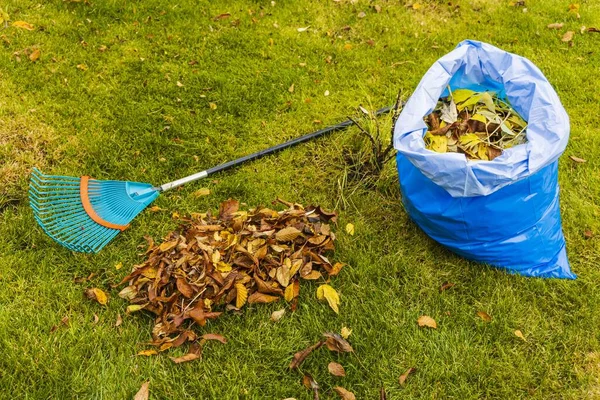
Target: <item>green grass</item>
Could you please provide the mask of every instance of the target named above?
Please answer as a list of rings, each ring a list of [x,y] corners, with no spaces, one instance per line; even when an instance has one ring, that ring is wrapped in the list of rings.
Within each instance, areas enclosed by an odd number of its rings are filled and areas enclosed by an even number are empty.
[[[151,399],[203,398],[310,399],[310,392],[301,385],[301,374],[287,370],[292,354],[319,339],[321,332],[351,327],[356,357],[319,350],[303,366],[322,386],[322,398],[337,398],[331,387],[341,384],[361,399],[376,398],[382,384],[391,398],[537,398],[600,398],[600,288],[600,199],[599,56],[600,33],[578,34],[581,25],[600,27],[600,3],[581,0],[580,19],[567,13],[569,1],[527,0],[527,13],[502,1],[466,0],[421,2],[423,8],[415,11],[396,1],[357,2],[261,1],[119,1],[5,0],[0,5],[15,19],[35,24],[36,30],[0,29],[0,398],[132,398],[143,382],[150,379]],[[28,171],[36,164],[48,173],[146,181],[159,184],[272,145],[342,119],[360,104],[376,108],[392,103],[399,87],[408,95],[431,64],[465,38],[483,40],[531,59],[554,85],[571,118],[572,134],[566,153],[589,160],[580,166],[563,157],[560,162],[561,208],[570,259],[577,281],[528,279],[463,260],[426,237],[403,212],[393,162],[375,186],[339,189],[345,170],[340,153],[358,140],[356,130],[342,132],[161,196],[155,204],[167,211],[142,213],[132,226],[98,255],[73,254],[52,242],[35,223],[26,201]],[[232,196],[249,205],[268,204],[278,196],[297,202],[319,204],[341,211],[335,260],[350,264],[332,283],[343,298],[339,317],[315,298],[316,284],[303,284],[298,311],[273,324],[268,315],[282,304],[246,307],[242,316],[230,314],[208,324],[205,330],[229,337],[229,344],[209,343],[202,361],[175,366],[166,355],[144,358],[135,356],[149,338],[153,319],[143,314],[124,316],[125,304],[110,287],[142,259],[137,248],[146,233],[158,239],[177,226],[170,214],[215,210],[221,201]],[[107,308],[83,298],[84,288],[100,286],[112,295]],[[438,320],[438,330],[419,330],[415,319],[424,313]],[[345,365],[347,378],[329,377],[326,364],[333,359]],[[409,366],[418,368],[402,388],[397,379]],[[559,39],[566,30],[577,31],[572,48]],[[26,55],[27,48],[40,48],[42,57],[34,64]],[[210,187],[212,195],[198,199],[191,194],[200,187]],[[475,312],[488,311],[494,321],[483,324]],[[357,225],[353,238],[342,231],[347,221]],[[561,32],[545,28],[553,21],[566,23]],[[72,279],[96,273],[90,282],[77,284]],[[438,289],[445,280],[457,285],[442,294]],[[70,325],[49,332],[66,315]],[[583,229],[591,229],[598,236],[585,241]],[[113,327],[118,313],[124,315],[122,327]],[[516,328],[525,333],[526,343],[513,335]],[[227,11],[232,17],[216,21],[212,18]]]

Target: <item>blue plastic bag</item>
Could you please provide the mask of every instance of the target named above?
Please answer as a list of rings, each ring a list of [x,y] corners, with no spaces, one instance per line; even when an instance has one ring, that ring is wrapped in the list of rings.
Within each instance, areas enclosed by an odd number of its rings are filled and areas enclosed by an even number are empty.
[[[395,127],[394,145],[397,150],[397,164],[404,205],[411,218],[432,238],[463,257],[502,268],[528,276],[575,279],[575,275],[570,270],[560,218],[557,161],[566,147],[569,135],[569,119],[555,91],[539,69],[528,60],[485,43],[467,40],[460,43],[455,50],[441,58],[429,69],[404,107]],[[426,149],[423,138],[427,128],[422,118],[432,112],[439,98],[448,95],[448,84],[452,90],[460,88],[495,91],[501,97],[506,97],[515,110],[527,121],[527,143],[507,149],[498,157],[491,161],[468,161],[462,153],[437,153]]]

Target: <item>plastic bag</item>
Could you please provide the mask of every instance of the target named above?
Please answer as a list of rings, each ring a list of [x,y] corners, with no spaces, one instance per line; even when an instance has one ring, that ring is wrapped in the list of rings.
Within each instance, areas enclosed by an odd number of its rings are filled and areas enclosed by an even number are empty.
[[[503,268],[528,276],[564,278],[574,279],[575,275],[570,271],[560,219],[557,158],[564,152],[569,136],[569,119],[555,91],[539,69],[528,60],[485,43],[467,40],[460,43],[455,50],[441,58],[429,69],[404,107],[395,127],[394,145],[397,150],[397,164],[404,205],[411,218],[432,238],[463,257]],[[452,90],[463,88],[479,91],[490,90],[507,99],[515,110],[527,121],[527,143],[507,149],[498,157],[491,161],[468,161],[462,153],[438,153],[425,149],[423,138],[427,128],[422,118],[432,112],[439,98],[448,95],[448,85]]]

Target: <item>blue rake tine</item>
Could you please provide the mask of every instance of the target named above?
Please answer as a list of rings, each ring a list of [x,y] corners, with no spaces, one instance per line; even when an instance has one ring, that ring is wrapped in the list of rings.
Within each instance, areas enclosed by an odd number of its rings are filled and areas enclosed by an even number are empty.
[[[122,231],[128,227],[129,223],[159,195],[160,190],[147,183],[124,181],[103,181],[84,177],[80,178],[54,175],[46,175],[34,168],[31,175],[29,195],[30,205],[33,211],[35,219],[45,233],[62,246],[74,251],[88,253],[97,253]]]

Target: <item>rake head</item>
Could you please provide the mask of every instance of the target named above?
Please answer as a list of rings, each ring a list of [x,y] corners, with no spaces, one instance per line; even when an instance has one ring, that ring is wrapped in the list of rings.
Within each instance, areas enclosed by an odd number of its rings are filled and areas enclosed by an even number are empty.
[[[29,194],[30,204],[36,220],[45,232],[58,243],[74,251],[89,253],[96,253],[112,240],[115,236],[129,226],[129,222],[150,204],[159,195],[160,190],[147,183],[120,181],[104,181],[92,179],[86,176],[79,178],[73,177],[45,175],[34,168],[31,178]]]

